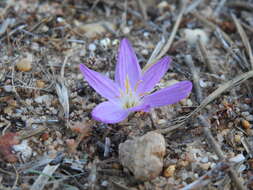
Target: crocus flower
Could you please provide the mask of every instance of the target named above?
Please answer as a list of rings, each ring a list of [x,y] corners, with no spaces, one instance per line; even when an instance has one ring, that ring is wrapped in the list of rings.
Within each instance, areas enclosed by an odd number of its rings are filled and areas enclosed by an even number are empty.
[[[95,120],[106,123],[116,123],[124,120],[131,112],[140,111],[148,112],[152,108],[154,108],[175,103],[185,98],[190,94],[192,87],[192,83],[189,81],[182,81],[152,93],[151,93],[154,87],[160,80],[167,71],[171,62],[171,58],[167,56],[163,58],[156,63],[152,65],[149,69],[144,72],[142,72],[135,53],[131,45],[127,39],[123,39],[120,44],[115,74],[115,79],[114,81],[103,75],[86,67],[85,65],[81,64],[80,69],[86,80],[93,89],[103,97],[109,101],[102,102],[93,109],[92,116]]]

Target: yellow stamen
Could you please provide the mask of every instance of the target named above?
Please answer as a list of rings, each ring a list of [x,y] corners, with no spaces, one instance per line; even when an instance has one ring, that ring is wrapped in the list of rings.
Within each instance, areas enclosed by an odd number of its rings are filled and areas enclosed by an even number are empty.
[[[129,79],[127,74],[125,82],[126,93],[127,93],[128,95],[129,91],[131,91],[131,89]]]
[[[136,92],[139,85],[142,81],[143,80],[139,80],[139,82],[138,80],[134,87],[134,91]]]

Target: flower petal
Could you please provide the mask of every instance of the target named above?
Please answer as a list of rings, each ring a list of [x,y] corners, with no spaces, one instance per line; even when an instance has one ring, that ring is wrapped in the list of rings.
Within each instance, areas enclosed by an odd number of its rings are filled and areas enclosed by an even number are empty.
[[[144,97],[143,102],[144,105],[150,105],[150,107],[158,107],[162,106],[176,103],[182,99],[186,98],[190,93],[192,89],[192,83],[189,81],[181,81],[183,82],[179,82],[171,86],[167,87],[152,94]]]
[[[128,110],[123,109],[118,105],[112,102],[108,101],[101,103],[93,109],[92,114],[93,119],[94,119],[101,122],[106,123],[116,123],[122,121],[128,116],[129,112]]]
[[[142,105],[136,106],[128,109],[129,112],[141,111],[145,112],[149,112],[150,108],[150,106],[146,104],[144,105],[143,103]]]
[[[120,96],[119,86],[113,81],[107,77],[99,73],[89,69],[89,68],[82,64],[80,64],[80,69],[86,80],[93,89],[103,97],[104,97],[112,101],[113,101],[118,97]]]
[[[156,83],[158,83],[163,76],[167,71],[169,67],[171,60],[172,59],[168,56],[166,56],[153,65],[143,74],[141,78],[141,82],[139,84],[137,89],[137,93],[140,94],[144,93],[149,92],[153,89]]]
[[[116,66],[115,79],[115,80],[119,85],[122,89],[125,89],[125,81],[128,76],[129,81],[132,88],[133,89],[137,82],[138,81],[140,80],[141,73],[141,69],[139,64],[135,53],[129,41],[125,38],[121,41],[119,49],[117,64]]]

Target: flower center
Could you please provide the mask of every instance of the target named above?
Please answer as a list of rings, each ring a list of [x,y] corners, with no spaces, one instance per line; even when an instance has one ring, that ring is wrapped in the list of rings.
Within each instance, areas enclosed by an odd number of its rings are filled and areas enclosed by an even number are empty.
[[[130,83],[127,75],[125,82],[125,91],[121,91],[120,99],[122,106],[124,109],[128,109],[136,106],[139,105],[140,101],[140,97],[136,94],[136,92],[131,89]]]

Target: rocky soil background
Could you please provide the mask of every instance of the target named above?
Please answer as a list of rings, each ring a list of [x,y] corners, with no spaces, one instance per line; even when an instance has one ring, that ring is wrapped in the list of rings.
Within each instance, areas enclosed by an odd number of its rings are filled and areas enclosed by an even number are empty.
[[[240,189],[253,189],[253,138],[252,124],[253,120],[252,97],[253,58],[251,46],[253,39],[253,1],[199,0],[93,0],[57,0],[53,1],[27,0],[6,0],[0,2],[0,159],[0,190],[40,190],[44,189],[83,190],[89,189],[96,190],[146,190],[181,189],[185,190],[202,189],[219,190]],[[155,109],[148,113],[136,113],[131,115],[123,122],[111,125],[94,121],[91,117],[91,109],[104,100],[84,81],[78,65],[82,63],[90,68],[113,78],[119,41],[126,36],[133,45],[142,66],[169,54],[173,60],[171,67],[155,89],[159,89],[181,80],[191,80],[195,86],[189,97],[176,104]]]

